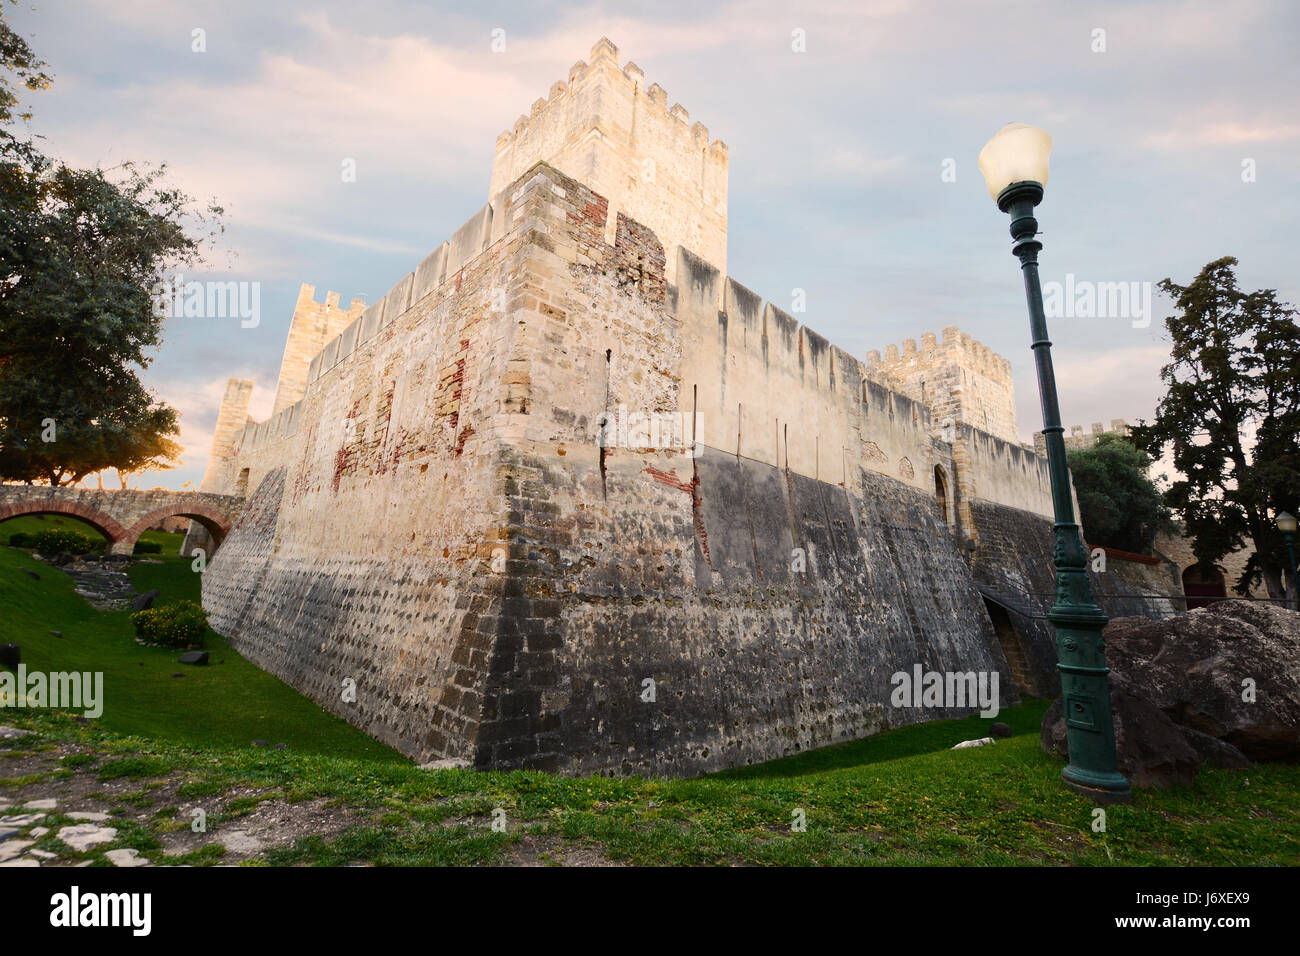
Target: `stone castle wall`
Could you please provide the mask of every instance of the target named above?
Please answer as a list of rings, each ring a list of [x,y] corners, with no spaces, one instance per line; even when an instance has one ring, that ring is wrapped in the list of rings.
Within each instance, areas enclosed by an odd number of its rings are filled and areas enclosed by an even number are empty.
[[[368,732],[419,759],[457,758],[481,767],[531,767],[577,772],[693,773],[776,757],[953,712],[889,707],[889,676],[910,669],[1000,672],[1005,705],[1017,699],[1010,662],[1031,690],[1050,684],[1056,647],[1032,610],[1050,576],[1050,487],[1045,461],[1017,441],[1009,364],[953,328],[861,362],[725,274],[727,149],[663,94],[605,40],[498,142],[488,203],[359,315],[300,303],[280,380],[286,398],[267,421],[238,427],[215,451],[204,483],[252,494],[247,509],[209,565],[202,592],[214,626],[253,660]],[[995,631],[989,594],[1024,618]],[[246,421],[247,398],[237,393],[221,421]]]
[[[280,371],[272,414],[276,414],[299,401],[305,395],[309,364],[312,358],[322,351],[326,344],[360,316],[366,307],[363,300],[354,298],[348,310],[339,309],[339,294],[329,290],[323,303],[314,302],[315,286],[302,284],[291,321]]]
[[[855,364],[687,255],[693,285],[665,283],[662,246],[647,228],[620,216],[613,247],[603,244],[608,204],[590,189],[542,165],[509,191],[499,212],[513,226],[483,252],[316,376],[279,430],[252,428],[225,467],[232,476],[249,467],[254,498],[204,576],[204,600],[216,628],[252,659],[370,732],[419,758],[459,757],[483,766],[688,773],[774,757],[943,713],[889,708],[887,679],[898,669],[1007,670],[956,538],[941,523],[931,484],[897,472],[901,457],[941,461],[917,403],[850,373]],[[694,441],[643,445],[631,421],[623,443],[596,440],[606,409],[643,409],[694,426],[697,403],[705,407]],[[763,379],[799,440],[777,446],[775,417],[748,447],[746,410],[724,413],[743,386],[737,371],[724,386],[721,366]],[[714,287],[725,285],[736,314],[704,309]],[[856,460],[820,450],[850,434],[858,444]],[[875,442],[888,461],[863,458],[862,441]],[[656,702],[642,701],[645,679],[656,681]],[[358,682],[355,704],[341,696],[348,679]],[[1015,698],[1009,673],[1003,676],[1004,702]]]
[[[606,240],[612,242],[617,213],[623,213],[653,231],[665,245],[667,281],[675,281],[676,249],[683,246],[725,272],[726,261],[728,149],[720,140],[710,141],[708,128],[698,122],[690,125],[688,112],[679,104],[668,105],[667,93],[657,83],[646,85],[643,71],[632,62],[619,69],[617,48],[603,37],[591,50],[588,63],[580,61],[570,69],[568,80],[554,83],[547,98],[535,101],[528,115],[521,115],[512,129],[502,132],[497,141],[489,193],[491,199],[538,161],[544,161],[607,198],[609,218],[603,226]]]
[[[896,345],[887,346],[884,357],[876,350],[868,352],[868,369],[870,375],[911,395],[931,409],[935,428],[943,428],[946,423],[964,423],[1011,443],[1019,443],[1015,411],[1014,388],[1009,361],[953,326],[942,329],[942,341],[933,333],[924,333],[919,349],[914,339],[905,339],[901,352]]]

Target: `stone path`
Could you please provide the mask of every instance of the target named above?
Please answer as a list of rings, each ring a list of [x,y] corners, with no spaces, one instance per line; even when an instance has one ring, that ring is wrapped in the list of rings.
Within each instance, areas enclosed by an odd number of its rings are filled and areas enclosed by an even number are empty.
[[[107,610],[124,609],[137,594],[126,572],[116,569],[129,562],[79,559],[60,568],[73,579],[76,592],[96,608]]]

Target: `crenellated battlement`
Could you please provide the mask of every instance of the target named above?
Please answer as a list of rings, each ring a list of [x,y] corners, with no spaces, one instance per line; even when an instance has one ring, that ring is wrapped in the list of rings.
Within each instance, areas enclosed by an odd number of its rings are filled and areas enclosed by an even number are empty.
[[[1067,450],[1083,449],[1095,446],[1102,435],[1111,434],[1123,437],[1130,434],[1130,425],[1124,419],[1112,419],[1108,428],[1100,422],[1092,422],[1087,432],[1082,425],[1068,425],[1063,437]],[[1038,454],[1046,456],[1045,440],[1042,432],[1034,432],[1034,446]]]
[[[670,106],[667,92],[657,82],[646,86],[644,70],[631,61],[619,68],[617,46],[603,37],[591,49],[588,61],[579,61],[570,68],[567,81],[558,81],[505,131],[498,135],[489,195],[493,203],[503,188],[541,160],[586,184],[610,201],[606,238],[612,242],[614,224],[620,212],[652,229],[664,244],[671,282],[676,263],[675,248],[683,247],[725,271],[727,206],[728,148],[720,139],[712,139],[707,125],[692,122],[688,110],[678,102]]]
[[[339,307],[339,293],[327,290],[323,303],[315,300],[315,286],[305,283],[300,286],[282,360],[272,414],[276,414],[300,400],[307,389],[309,363],[328,341],[362,315],[366,307],[365,299],[353,297],[347,310]]]
[[[933,332],[923,333],[919,347],[915,339],[905,339],[900,350],[898,345],[887,345],[883,359],[878,349],[867,352],[867,371],[869,376],[906,392],[927,405],[938,428],[944,428],[946,423],[966,423],[1014,443],[1019,441],[1015,420],[1014,385],[1009,361],[953,325],[942,328],[942,339]]]

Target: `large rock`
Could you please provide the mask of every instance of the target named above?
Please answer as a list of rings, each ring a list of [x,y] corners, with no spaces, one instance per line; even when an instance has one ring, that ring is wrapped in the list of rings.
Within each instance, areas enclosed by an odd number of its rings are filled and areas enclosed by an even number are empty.
[[[1260,602],[1226,601],[1161,621],[1133,617],[1113,619],[1105,631],[1107,661],[1113,672],[1176,723],[1229,744],[1253,760],[1300,758],[1300,614]],[[1243,698],[1247,682],[1253,682],[1253,693]]]
[[[1122,681],[1112,680],[1110,695],[1119,771],[1135,786],[1145,788],[1161,788],[1192,783],[1203,761],[1202,757],[1186,738],[1181,728],[1161,711],[1128,689]],[[1068,758],[1068,744],[1062,702],[1059,697],[1046,712],[1041,726],[1040,739],[1044,750]]]
[[[138,611],[151,608],[159,593],[159,589],[152,589],[139,595],[131,600],[130,605],[133,611]]]

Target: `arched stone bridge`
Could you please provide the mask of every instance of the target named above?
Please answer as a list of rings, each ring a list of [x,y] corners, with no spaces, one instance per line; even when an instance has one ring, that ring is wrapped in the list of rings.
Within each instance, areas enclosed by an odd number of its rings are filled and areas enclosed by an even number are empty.
[[[131,554],[137,539],[142,532],[171,516],[188,517],[202,526],[218,546],[238,518],[246,500],[241,497],[199,492],[182,492],[163,490],[105,490],[64,487],[17,485],[0,485],[0,521],[26,514],[62,514],[74,516],[94,526],[109,539],[108,553]]]

